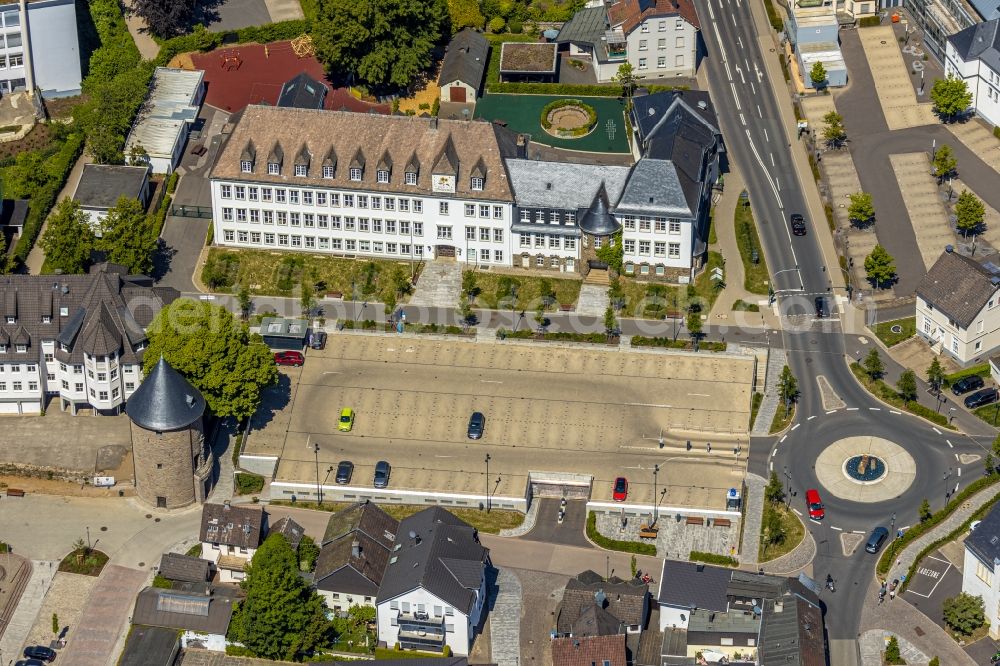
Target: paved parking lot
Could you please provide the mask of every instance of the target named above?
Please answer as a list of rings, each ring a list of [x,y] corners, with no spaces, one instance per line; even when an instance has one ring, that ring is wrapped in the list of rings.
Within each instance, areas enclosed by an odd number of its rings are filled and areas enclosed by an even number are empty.
[[[485,455],[490,454],[490,492],[497,497],[524,497],[528,471],[565,472],[594,476],[593,499],[610,500],[612,480],[617,476],[630,477],[629,503],[653,503],[653,464],[659,464],[658,489],[668,488],[661,505],[720,508],[726,489],[738,485],[745,468],[753,359],[722,355],[625,352],[510,343],[488,343],[342,334],[332,335],[325,351],[310,351],[303,369],[283,372],[283,385],[269,393],[243,455],[280,457],[275,480],[303,483],[303,491],[316,482],[317,464],[321,481],[330,482],[330,467],[345,458],[356,464],[352,486],[370,488],[375,461],[383,458],[393,465],[390,489],[429,490],[482,495],[486,486]],[[476,442],[466,438],[468,416],[477,409],[486,415],[485,436]],[[337,415],[343,406],[354,407],[358,417],[350,434],[337,432]]]
[[[931,174],[930,156],[925,152],[889,155],[889,157],[920,251],[925,268],[929,269],[940,256],[944,247],[955,242],[955,237],[949,221],[949,216],[937,187],[936,179]]]

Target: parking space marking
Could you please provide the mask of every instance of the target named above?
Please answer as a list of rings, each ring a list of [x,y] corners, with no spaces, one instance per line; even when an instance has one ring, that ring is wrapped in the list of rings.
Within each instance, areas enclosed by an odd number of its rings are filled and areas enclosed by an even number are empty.
[[[791,429],[793,431],[797,429],[801,424],[800,422],[799,424],[795,424]]]
[[[954,447],[950,440],[946,440],[947,445],[948,443],[949,448],[954,448]]]
[[[818,417],[816,415],[812,415],[807,418],[808,421],[810,421]]]
[[[926,567],[918,567],[917,571],[917,575],[922,575],[932,579],[935,581],[929,592],[925,595],[910,588],[906,591],[924,598],[930,598],[934,593],[937,587],[944,578],[953,565],[949,561],[929,555],[926,559],[940,562],[946,565],[944,570],[939,572],[935,569],[931,569]]]
[[[901,412],[896,410],[890,410],[890,413],[896,415],[901,415]]]

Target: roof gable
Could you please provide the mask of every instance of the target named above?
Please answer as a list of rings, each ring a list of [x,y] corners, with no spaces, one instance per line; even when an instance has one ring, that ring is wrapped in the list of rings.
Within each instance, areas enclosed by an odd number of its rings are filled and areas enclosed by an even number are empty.
[[[443,60],[439,76],[439,83],[443,85],[458,81],[477,89],[481,85],[490,46],[488,40],[480,33],[470,28],[466,28],[455,35],[449,44]]]
[[[916,291],[917,295],[958,323],[961,328],[968,328],[979,314],[995,296],[1000,286],[1000,274],[994,275],[986,265],[953,251],[946,250],[938,259],[920,282]]]

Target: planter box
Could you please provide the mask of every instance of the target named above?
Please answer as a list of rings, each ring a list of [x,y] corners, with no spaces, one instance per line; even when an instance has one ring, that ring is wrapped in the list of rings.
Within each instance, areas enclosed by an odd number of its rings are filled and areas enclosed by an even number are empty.
[[[573,310],[573,304],[561,304],[559,307],[560,311],[564,312],[568,312]]]
[[[332,292],[327,292],[327,298],[334,299],[343,299],[343,293],[338,291],[330,291]]]

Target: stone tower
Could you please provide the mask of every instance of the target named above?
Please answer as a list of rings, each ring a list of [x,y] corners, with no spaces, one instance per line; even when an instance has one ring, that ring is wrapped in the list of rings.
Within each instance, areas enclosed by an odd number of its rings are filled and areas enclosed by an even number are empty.
[[[136,490],[139,497],[152,506],[171,509],[205,501],[211,490],[214,456],[205,441],[202,419],[206,403],[199,391],[161,358],[149,375],[127,401],[126,412],[130,420]]]

